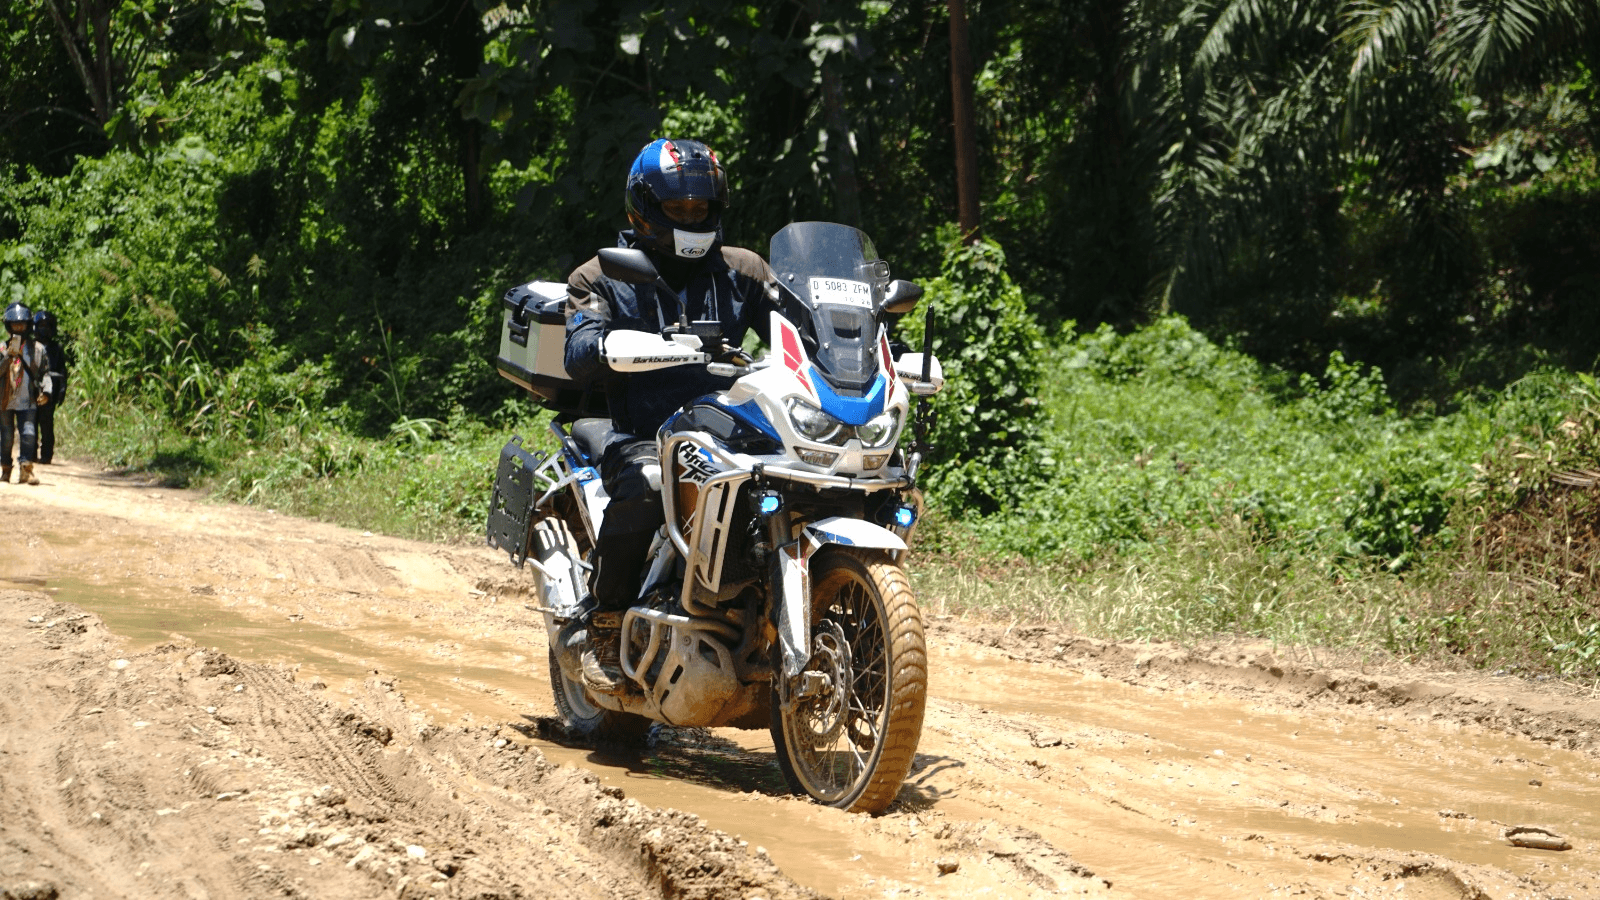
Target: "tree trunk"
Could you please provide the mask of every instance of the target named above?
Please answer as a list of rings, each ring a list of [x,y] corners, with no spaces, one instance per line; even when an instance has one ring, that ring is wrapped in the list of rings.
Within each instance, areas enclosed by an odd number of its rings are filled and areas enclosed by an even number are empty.
[[[468,231],[475,231],[484,223],[488,212],[482,165],[482,124],[463,115],[453,105],[447,114],[452,117],[451,124],[456,136],[463,189],[464,212]],[[448,11],[442,47],[450,73],[462,83],[476,76],[482,62],[486,36],[473,3],[469,0],[456,0]]]
[[[981,225],[972,79],[972,66],[968,38],[968,24],[963,0],[948,0],[950,29],[951,76],[959,223],[964,243],[970,244],[979,240]]]
[[[90,3],[65,9],[61,0],[47,0],[46,5],[59,30],[63,45],[83,85],[98,124],[104,129],[114,113],[115,101],[109,45],[109,11]]]
[[[824,54],[820,64],[821,94],[824,115],[823,123],[827,133],[828,155],[832,170],[835,201],[833,214],[836,221],[857,228],[861,223],[859,188],[850,133],[850,123],[844,100],[842,84],[834,54]],[[806,7],[813,27],[823,20],[823,0],[810,0]]]
[[[822,81],[827,127],[830,134],[830,156],[834,167],[835,214],[840,222],[858,228],[861,219],[859,191],[848,117],[844,106],[843,91],[839,76],[831,59],[825,58],[822,64]]]

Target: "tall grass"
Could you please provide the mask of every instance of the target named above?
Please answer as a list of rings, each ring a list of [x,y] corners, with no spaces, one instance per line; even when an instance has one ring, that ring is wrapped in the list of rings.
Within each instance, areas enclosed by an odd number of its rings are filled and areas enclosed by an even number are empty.
[[[1589,627],[1595,607],[1569,576],[1575,554],[1593,571],[1600,545],[1534,541],[1549,554],[1487,553],[1482,540],[1486,524],[1559,466],[1549,437],[1582,433],[1571,417],[1594,382],[1586,376],[1543,370],[1497,392],[1464,394],[1447,414],[1405,416],[1390,404],[1381,374],[1332,355],[1322,376],[1290,378],[1216,344],[1171,317],[1127,336],[1107,330],[1061,338],[1050,352],[1042,398],[1052,426],[1039,447],[1050,475],[1025,493],[1028,501],[994,515],[973,518],[948,509],[929,517],[916,563],[919,588],[934,609],[1019,622],[1053,622],[1096,637],[1192,641],[1224,634],[1257,636],[1285,642],[1379,650],[1407,657],[1538,672],[1600,674],[1600,629]],[[1530,514],[1541,522],[1555,522],[1542,507]]]
[[[1378,657],[1458,668],[1482,667],[1517,673],[1593,677],[1600,638],[1591,620],[1574,624],[1555,611],[1564,607],[1559,589],[1549,582],[1492,570],[1462,555],[1440,552],[1409,573],[1396,574],[1379,567],[1333,575],[1295,550],[1260,540],[1244,526],[1167,529],[1146,545],[1075,562],[1059,560],[1018,565],[1015,559],[919,552],[911,557],[912,580],[925,611],[1013,625],[1042,623],[1103,640],[1171,641],[1189,645],[1227,638],[1258,638],[1316,653],[1329,648],[1364,658]]]
[[[1513,552],[1483,536],[1513,534],[1506,520],[1560,524],[1542,500],[1550,474],[1591,452],[1600,439],[1571,448],[1553,439],[1600,435],[1594,411],[1582,412],[1592,378],[1544,372],[1495,393],[1463,397],[1448,415],[1403,416],[1387,401],[1380,374],[1332,358],[1322,378],[1287,379],[1201,337],[1180,320],[1169,319],[1129,336],[1105,331],[1062,339],[1049,355],[1043,396],[1049,429],[1036,446],[1046,477],[1022,486],[1023,502],[985,517],[935,507],[924,524],[912,562],[914,580],[928,610],[1012,622],[1049,622],[1099,638],[1197,641],[1227,635],[1575,677],[1600,674],[1600,629],[1595,626],[1592,580],[1572,579],[1573,570],[1600,571],[1600,547],[1543,537],[1540,553]],[[180,421],[92,396],[84,406],[63,409],[63,454],[85,453],[117,467],[151,471],[227,498],[366,530],[428,540],[480,540],[499,449],[514,432],[541,446],[548,416],[515,398],[487,422],[458,411],[445,420],[401,419],[384,439],[359,438],[301,404],[267,406],[251,429],[224,429],[216,418]]]
[[[547,415],[526,404],[510,405],[496,422],[482,422],[459,414],[450,420],[406,420],[396,424],[388,438],[380,440],[354,436],[307,413],[285,420],[263,437],[252,440],[189,433],[163,417],[140,411],[138,407],[107,404],[74,409],[68,404],[59,419],[61,455],[92,458],[121,471],[154,475],[168,484],[205,490],[218,498],[270,508],[280,512],[388,535],[431,541],[480,540],[500,450],[513,433],[523,434],[526,447],[547,447]]]

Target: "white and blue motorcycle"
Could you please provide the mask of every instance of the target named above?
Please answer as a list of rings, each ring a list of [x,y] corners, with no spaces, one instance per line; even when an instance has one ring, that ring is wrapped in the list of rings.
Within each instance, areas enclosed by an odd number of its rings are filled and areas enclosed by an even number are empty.
[[[594,464],[610,432],[609,419],[560,417],[551,426],[562,446],[558,453],[528,453],[517,438],[503,450],[490,517],[490,541],[532,567],[550,642],[550,673],[559,715],[573,733],[612,740],[641,736],[653,721],[676,726],[770,728],[788,786],[832,807],[876,813],[892,803],[913,762],[925,711],[927,664],[922,617],[904,570],[908,540],[921,510],[915,483],[921,445],[902,450],[913,395],[932,395],[943,383],[939,365],[927,350],[892,357],[887,318],[912,310],[923,291],[911,282],[893,280],[865,234],[846,225],[813,222],[791,224],[772,237],[769,259],[785,296],[770,322],[771,351],[759,360],[714,361],[690,322],[663,335],[615,331],[606,336],[605,353],[613,371],[645,371],[676,365],[701,365],[735,380],[726,391],[697,399],[666,422],[657,436],[666,521],[649,554],[640,595],[623,616],[621,664],[631,689],[619,695],[599,695],[584,688],[578,659],[584,635],[576,620],[587,604],[587,562],[608,503]],[[607,277],[635,283],[653,283],[659,275],[643,252],[613,247],[599,252]],[[502,361],[502,372],[548,401],[538,375]],[[517,305],[525,347],[530,326],[524,307],[539,300],[538,284]],[[542,294],[552,309],[561,295],[552,284]],[[557,318],[545,312],[552,341]]]

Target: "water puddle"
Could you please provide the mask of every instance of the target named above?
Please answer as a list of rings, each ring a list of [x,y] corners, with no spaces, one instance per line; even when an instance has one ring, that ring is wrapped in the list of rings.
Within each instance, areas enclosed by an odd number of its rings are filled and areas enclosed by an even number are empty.
[[[509,709],[490,692],[531,692],[540,682],[531,676],[517,677],[531,664],[503,645],[477,644],[469,660],[427,662],[425,653],[395,648],[435,643],[439,636],[398,619],[364,615],[360,626],[332,629],[287,616],[272,621],[268,609],[247,610],[221,605],[213,595],[193,594],[172,596],[135,583],[93,582],[70,578],[51,578],[33,588],[99,615],[111,631],[129,640],[129,652],[143,651],[182,635],[202,645],[254,663],[299,665],[298,681],[320,676],[331,688],[379,674],[402,679],[408,698],[453,719],[465,714],[496,719],[509,718]]]
[[[215,595],[167,593],[143,584],[56,577],[10,577],[0,582],[44,593],[99,615],[112,632],[129,640],[129,653],[156,647],[178,635],[252,663],[299,665],[297,681],[320,677],[333,689],[377,675],[393,678],[406,697],[441,722],[507,723],[519,727],[552,763],[583,767],[642,803],[694,812],[718,829],[765,849],[778,866],[801,884],[840,900],[881,896],[881,891],[863,891],[861,870],[911,885],[926,876],[905,861],[858,846],[848,832],[824,823],[839,812],[798,803],[771,803],[787,793],[766,731],[664,729],[650,751],[625,752],[570,747],[534,738],[533,719],[553,714],[544,647],[524,648],[422,628],[410,620],[363,614],[359,626],[335,629],[279,617],[266,608],[227,607]],[[428,649],[443,644],[455,659],[427,662]]]

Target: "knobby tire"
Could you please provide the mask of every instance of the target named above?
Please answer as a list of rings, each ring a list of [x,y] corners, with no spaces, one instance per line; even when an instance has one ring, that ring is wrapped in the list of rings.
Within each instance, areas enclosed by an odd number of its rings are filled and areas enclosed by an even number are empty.
[[[921,615],[903,570],[884,551],[831,547],[817,554],[811,562],[813,663],[819,662],[817,635],[828,632],[827,620],[837,623],[849,646],[850,686],[842,712],[826,703],[797,701],[790,715],[785,715],[775,693],[772,704],[771,730],[783,776],[791,789],[825,804],[853,812],[880,813],[893,802],[914,760],[924,717],[927,686],[926,649]],[[836,718],[845,716],[842,729]]]

